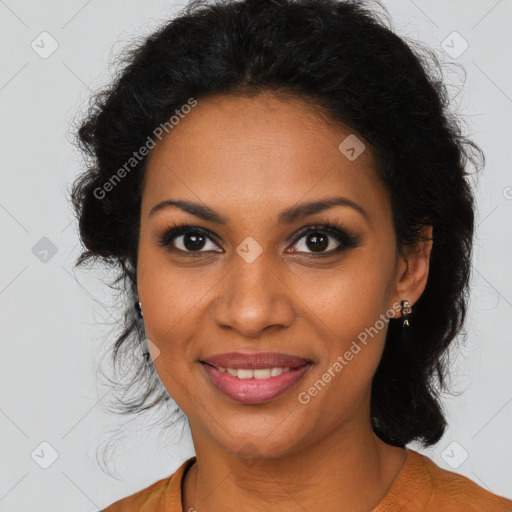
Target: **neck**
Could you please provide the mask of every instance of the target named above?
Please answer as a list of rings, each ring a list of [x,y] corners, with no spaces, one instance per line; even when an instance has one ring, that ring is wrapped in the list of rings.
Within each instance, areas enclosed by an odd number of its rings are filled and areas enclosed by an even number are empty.
[[[402,468],[406,458],[406,450],[388,445],[382,441],[368,428],[355,428],[352,424],[341,431],[337,430],[325,436],[319,441],[306,446],[303,442],[297,451],[276,458],[241,458],[232,452],[227,452],[209,439],[195,438],[196,462],[190,469],[185,477],[182,500],[184,511],[194,510],[204,512],[240,510],[240,504],[243,503],[243,509],[256,512],[284,510],[291,512],[309,510],[349,510],[353,512],[368,512],[377,506],[383,499]]]

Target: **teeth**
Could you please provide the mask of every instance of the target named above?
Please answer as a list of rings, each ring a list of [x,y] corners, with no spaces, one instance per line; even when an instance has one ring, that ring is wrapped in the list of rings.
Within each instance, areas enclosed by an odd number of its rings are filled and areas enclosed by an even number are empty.
[[[280,375],[282,373],[283,369],[278,367],[275,367],[271,369],[271,375],[272,377]]]
[[[236,370],[238,378],[243,379],[248,379],[253,377],[253,370],[249,369],[240,369]]]
[[[275,377],[280,375],[281,373],[290,371],[290,367],[277,367],[257,369],[238,369],[218,367],[217,369],[222,372],[227,372],[229,375],[236,376],[241,379],[248,379],[252,378],[259,379],[267,379],[271,377]]]
[[[265,368],[261,369],[257,369],[253,370],[253,377],[256,379],[267,379],[271,377],[271,373],[272,369],[270,368]]]

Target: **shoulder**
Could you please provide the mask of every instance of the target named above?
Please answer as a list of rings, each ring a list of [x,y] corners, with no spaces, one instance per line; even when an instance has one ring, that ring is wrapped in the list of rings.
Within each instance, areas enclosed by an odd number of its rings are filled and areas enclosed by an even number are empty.
[[[165,492],[165,490],[174,474],[170,476],[157,481],[145,488],[119,500],[105,508],[100,512],[127,512],[135,510],[141,510],[143,506],[147,509],[152,502],[158,503],[158,501]]]
[[[101,510],[101,512],[131,512],[135,511],[154,512],[162,510],[181,510],[181,485],[183,477],[187,470],[195,461],[195,457],[191,457],[181,464],[181,466],[171,475],[157,481],[145,488],[113,503],[107,507]]]
[[[430,478],[430,483],[429,487],[430,496],[426,510],[440,510],[439,506],[444,510],[456,512],[512,512],[512,500],[493,493],[485,489],[470,479],[464,476],[440,467],[429,458],[415,451],[413,456],[418,457],[422,462],[426,471]]]

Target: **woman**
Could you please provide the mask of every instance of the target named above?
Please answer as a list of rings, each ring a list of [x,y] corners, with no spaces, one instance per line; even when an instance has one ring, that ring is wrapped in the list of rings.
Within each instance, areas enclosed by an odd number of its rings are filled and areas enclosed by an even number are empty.
[[[439,397],[446,378],[445,354],[465,320],[474,222],[474,199],[466,168],[482,150],[462,135],[457,119],[447,110],[448,94],[437,74],[438,64],[432,51],[415,52],[365,4],[327,0],[248,0],[207,4],[195,1],[130,55],[120,78],[100,96],[78,132],[93,165],[75,183],[72,196],[86,250],[77,263],[99,257],[118,265],[139,317],[128,322],[114,349],[115,361],[122,347],[146,352],[133,383],[148,381],[150,387],[131,411],[142,410],[161,402],[176,403],[189,422],[196,453],[172,475],[107,507],[105,511],[375,511],[512,511],[512,500],[489,492],[467,478],[445,470],[406,445],[413,440],[432,447],[447,428]]]

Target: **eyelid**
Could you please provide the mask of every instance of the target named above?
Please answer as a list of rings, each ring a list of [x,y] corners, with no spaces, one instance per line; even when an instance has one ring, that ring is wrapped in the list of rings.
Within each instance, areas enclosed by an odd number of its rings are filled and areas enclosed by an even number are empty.
[[[294,239],[293,244],[295,244],[305,235],[311,232],[320,232],[328,234],[335,238],[342,238],[347,244],[351,241],[355,242],[359,240],[360,236],[350,233],[349,231],[342,227],[327,221],[328,222],[314,224],[305,226],[285,240],[287,242]]]
[[[288,237],[285,241],[287,243],[291,240],[293,240],[292,246],[296,244],[306,235],[310,233],[317,232],[324,233],[335,239],[339,243],[338,247],[326,252],[307,252],[297,251],[296,254],[307,254],[316,257],[332,255],[349,248],[353,248],[360,245],[360,236],[352,233],[348,230],[330,222],[330,220],[322,223],[308,225],[303,227],[299,230]],[[213,241],[216,245],[220,246],[220,238],[209,230],[201,227],[186,223],[180,224],[174,222],[172,227],[165,228],[158,233],[159,245],[176,253],[196,256],[212,251],[183,251],[172,246],[171,242],[178,237],[190,232],[198,233]]]
[[[208,251],[185,251],[172,247],[171,242],[175,240],[178,237],[190,232],[198,233],[208,238],[216,244],[219,245],[219,238],[208,229],[186,223],[184,224],[180,224],[174,223],[173,227],[166,228],[159,232],[158,233],[159,245],[165,248],[170,248],[176,252],[187,254],[200,254]]]

